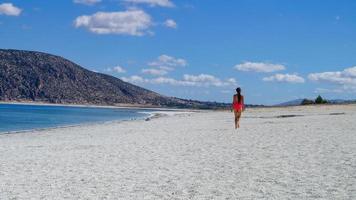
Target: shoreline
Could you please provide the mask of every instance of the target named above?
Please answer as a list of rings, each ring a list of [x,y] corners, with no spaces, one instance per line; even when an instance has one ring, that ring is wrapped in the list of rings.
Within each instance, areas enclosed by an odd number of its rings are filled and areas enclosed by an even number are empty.
[[[87,108],[110,109],[126,109],[131,110],[129,109],[140,110],[152,110],[150,111],[139,111],[137,112],[149,115],[146,117],[129,119],[119,120],[102,121],[92,122],[87,122],[75,124],[63,125],[50,127],[38,128],[23,130],[9,131],[1,132],[0,130],[0,135],[17,134],[35,132],[41,132],[49,130],[75,127],[90,126],[92,125],[118,123],[128,121],[146,121],[150,120],[154,118],[163,117],[170,114],[167,113],[178,113],[185,112],[183,113],[194,112],[199,112],[199,110],[188,109],[168,108],[141,107],[129,106],[102,106],[98,105],[74,104],[55,104],[39,102],[16,102],[12,101],[10,102],[4,101],[0,101],[0,105],[14,105],[45,106],[62,107],[83,108]]]
[[[102,121],[94,122],[90,122],[75,124],[59,126],[48,127],[42,128],[37,128],[25,130],[11,131],[0,132],[0,136],[3,135],[19,134],[28,133],[42,132],[55,130],[85,127],[88,127],[98,125],[106,125],[117,124],[125,122],[136,121],[150,121],[150,120],[164,117],[177,115],[181,114],[199,112],[197,111],[184,111],[180,112],[168,111],[146,111],[142,112],[137,112],[140,113],[147,114],[147,116],[143,117],[127,119],[118,120]]]
[[[123,122],[131,121],[135,121],[146,120],[146,118],[142,118],[140,119],[133,119],[115,120],[109,121],[95,122],[91,122],[76,124],[69,125],[57,126],[42,128],[37,128],[25,130],[14,131],[0,132],[0,136],[3,135],[9,135],[16,134],[29,133],[42,132],[56,130],[66,129],[82,127],[88,127],[96,125],[115,124]]]

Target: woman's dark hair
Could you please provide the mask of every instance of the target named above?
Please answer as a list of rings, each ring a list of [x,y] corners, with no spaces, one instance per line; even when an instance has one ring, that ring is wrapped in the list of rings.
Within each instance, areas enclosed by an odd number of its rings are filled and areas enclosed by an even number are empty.
[[[237,88],[236,89],[238,99],[238,103],[241,103],[241,98],[242,100],[241,95],[241,88],[239,87]]]

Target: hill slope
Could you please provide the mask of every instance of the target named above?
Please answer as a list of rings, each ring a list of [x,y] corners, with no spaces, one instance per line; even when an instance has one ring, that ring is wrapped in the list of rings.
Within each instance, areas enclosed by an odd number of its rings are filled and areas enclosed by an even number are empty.
[[[111,105],[126,104],[133,104],[178,107],[205,107],[206,103],[185,100],[171,97],[167,97],[134,85],[111,76],[90,71],[72,62],[61,57],[38,52],[15,50],[0,50],[0,101],[34,101],[54,103],[81,104]]]
[[[293,100],[277,104],[274,106],[294,106],[301,105],[301,104],[303,100],[304,99],[296,99],[294,100]]]

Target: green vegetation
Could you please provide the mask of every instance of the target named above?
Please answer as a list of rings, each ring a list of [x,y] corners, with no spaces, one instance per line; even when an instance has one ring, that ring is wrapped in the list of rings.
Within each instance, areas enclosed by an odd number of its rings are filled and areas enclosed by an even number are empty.
[[[313,100],[305,99],[301,102],[301,105],[309,105],[314,104],[314,101]]]
[[[319,95],[318,96],[315,100],[305,99],[301,102],[301,105],[305,105],[318,104],[327,104],[328,102]]]
[[[315,100],[315,104],[325,104],[328,102],[319,95]]]

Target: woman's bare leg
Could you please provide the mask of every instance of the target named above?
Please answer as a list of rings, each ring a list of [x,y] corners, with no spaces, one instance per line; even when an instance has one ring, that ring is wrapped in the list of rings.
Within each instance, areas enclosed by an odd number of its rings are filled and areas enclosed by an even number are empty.
[[[235,122],[235,129],[239,128],[238,127],[238,122],[239,118],[238,115],[238,111],[234,110]]]
[[[239,111],[237,113],[236,119],[234,120],[236,120],[235,124],[237,125],[237,128],[240,128],[240,118],[242,113],[243,112]]]

